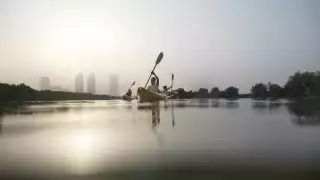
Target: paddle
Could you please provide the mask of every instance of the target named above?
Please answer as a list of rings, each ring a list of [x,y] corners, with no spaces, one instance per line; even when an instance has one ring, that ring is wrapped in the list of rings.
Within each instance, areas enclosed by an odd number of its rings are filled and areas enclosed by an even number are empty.
[[[135,85],[135,80],[129,88],[128,91],[132,88],[133,85]]]
[[[127,94],[132,87],[134,84],[135,86],[135,81],[134,81],[129,88],[127,92],[124,96],[127,96]],[[130,94],[130,96],[131,96],[131,95]]]
[[[174,114],[173,101],[171,101],[172,105],[172,125],[174,128],[175,125]],[[173,86],[174,74],[172,74],[172,82],[171,91],[171,95],[172,97]]]
[[[173,86],[174,74],[172,74],[172,82],[171,89],[171,93],[172,95]]]
[[[172,125],[174,128],[175,125],[174,114],[173,101],[171,101],[172,107]],[[173,86],[174,74],[172,74],[172,75],[172,79],[171,92],[171,97],[172,95]]]
[[[150,72],[153,72],[158,64],[160,63],[163,57],[163,52],[161,52],[158,56],[157,61],[156,59],[155,65],[152,71]],[[146,88],[150,79],[152,75],[151,73],[149,77],[149,78],[145,86],[145,88]]]

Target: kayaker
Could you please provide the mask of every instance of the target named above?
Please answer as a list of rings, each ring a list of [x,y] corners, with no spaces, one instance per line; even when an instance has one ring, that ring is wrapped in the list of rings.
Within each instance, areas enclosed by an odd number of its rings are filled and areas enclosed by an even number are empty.
[[[173,87],[171,85],[169,88],[165,85],[164,87],[163,85],[163,93],[167,96],[171,95],[170,94],[169,90]]]
[[[129,98],[132,94],[132,93],[131,89],[128,89],[127,94],[126,92],[125,96],[129,96]]]
[[[147,87],[149,88],[146,88],[150,91],[158,93],[159,91],[160,93],[159,88],[159,80],[158,76],[153,72],[155,71],[152,71],[151,74],[155,76],[151,78],[151,85]]]

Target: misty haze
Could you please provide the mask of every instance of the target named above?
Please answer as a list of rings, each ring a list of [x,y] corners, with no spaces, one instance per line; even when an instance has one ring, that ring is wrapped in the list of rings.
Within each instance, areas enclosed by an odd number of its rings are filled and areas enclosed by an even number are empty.
[[[0,179],[151,179],[320,179],[320,1],[316,0],[240,0],[37,0],[0,0]]]

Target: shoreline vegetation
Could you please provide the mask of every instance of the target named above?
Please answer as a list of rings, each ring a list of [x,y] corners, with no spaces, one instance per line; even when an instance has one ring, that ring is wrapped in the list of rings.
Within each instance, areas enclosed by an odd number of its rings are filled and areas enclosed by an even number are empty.
[[[178,88],[176,91],[178,92],[177,98],[181,99],[200,98],[224,98],[228,99],[247,98],[252,98],[260,100],[270,99],[289,98],[293,99],[306,98],[316,98],[320,97],[320,71],[312,72],[304,71],[306,72],[297,72],[289,77],[285,85],[281,86],[270,82],[266,83],[259,82],[252,86],[250,93],[244,94],[239,94],[239,90],[237,87],[231,86],[222,91],[220,91],[218,87],[213,87],[210,91],[205,88],[201,88],[197,91],[186,91],[182,88]]]
[[[176,98],[179,99],[206,98],[223,98],[230,99],[247,98],[262,99],[260,100],[268,99],[291,98],[301,98],[320,97],[320,71],[312,72],[305,71],[307,72],[297,72],[293,75],[289,77],[285,85],[281,86],[270,82],[266,84],[264,83],[256,83],[251,89],[251,93],[243,94],[239,94],[239,90],[237,87],[231,86],[222,91],[220,91],[218,87],[213,87],[210,91],[206,88],[201,88],[197,91],[186,91],[182,88],[176,89],[177,94]],[[96,95],[88,93],[61,92],[59,91],[38,91],[24,84],[12,85],[0,83],[0,104],[8,102],[44,101],[51,101],[74,100],[102,100],[121,99],[117,96],[103,95]]]
[[[14,85],[0,83],[0,104],[1,104],[9,102],[17,102],[38,101],[53,101],[74,100],[105,100],[118,99],[121,97],[106,95],[98,95],[87,93],[76,93],[72,92],[54,91],[48,91],[50,90],[42,91],[36,90],[24,84]]]

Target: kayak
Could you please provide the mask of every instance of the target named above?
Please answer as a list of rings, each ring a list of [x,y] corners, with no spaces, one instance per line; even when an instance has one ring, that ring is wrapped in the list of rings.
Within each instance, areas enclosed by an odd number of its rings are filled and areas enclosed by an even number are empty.
[[[166,97],[166,99],[170,99],[174,98],[177,94],[176,92],[172,93],[171,95]]]
[[[159,101],[167,99],[165,95],[161,93],[156,93],[148,90],[142,87],[139,87],[138,90],[138,94],[140,98],[140,101],[143,102],[148,102]]]
[[[134,97],[130,96],[123,95],[122,98],[123,100],[130,101],[136,99]]]

